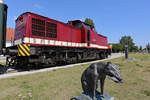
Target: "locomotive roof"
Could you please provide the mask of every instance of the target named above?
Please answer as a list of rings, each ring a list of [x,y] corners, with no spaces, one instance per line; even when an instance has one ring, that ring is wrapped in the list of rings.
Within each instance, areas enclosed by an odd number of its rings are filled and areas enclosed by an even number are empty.
[[[24,15],[25,14],[29,14],[41,17],[52,20],[56,22],[57,22],[71,26],[69,24],[56,20],[52,19],[48,17],[47,17],[37,14],[30,12],[24,12],[26,13],[22,13],[20,16]],[[77,21],[83,23],[85,23],[80,20],[74,20],[71,22]],[[19,17],[15,20],[17,21]]]
[[[68,24],[57,20],[52,19],[48,17],[47,17],[37,14],[30,12],[24,12],[26,13],[22,13],[20,16],[24,15],[25,14],[29,14],[41,17],[52,20],[56,22],[62,23],[62,24],[70,26],[72,26]],[[87,25],[89,25],[89,24],[86,23],[81,21],[82,20],[74,20],[72,21],[67,21],[70,22],[78,22],[83,23]],[[96,33],[99,35],[103,37],[108,38],[106,36]],[[15,20],[17,21],[19,17]],[[91,26],[92,25],[90,25],[90,26]]]

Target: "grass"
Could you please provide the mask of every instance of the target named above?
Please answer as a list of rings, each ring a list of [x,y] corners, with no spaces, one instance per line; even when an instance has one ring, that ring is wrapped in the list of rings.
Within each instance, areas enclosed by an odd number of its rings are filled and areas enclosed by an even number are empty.
[[[81,93],[82,91],[81,86],[80,79],[82,72],[90,65],[88,64],[84,65],[82,65],[70,68],[65,69],[61,69],[45,72],[33,74],[34,75],[19,76],[6,79],[0,79],[0,100],[69,100],[73,97]],[[124,80],[124,84],[119,84],[115,83],[110,80],[106,79],[104,93],[110,94],[111,95],[115,97],[115,100],[150,100],[150,55],[142,54],[131,54],[130,57],[135,58],[133,61],[128,60],[124,60],[124,58],[123,57],[111,60],[108,60],[116,64],[120,67],[121,71],[121,74]]]

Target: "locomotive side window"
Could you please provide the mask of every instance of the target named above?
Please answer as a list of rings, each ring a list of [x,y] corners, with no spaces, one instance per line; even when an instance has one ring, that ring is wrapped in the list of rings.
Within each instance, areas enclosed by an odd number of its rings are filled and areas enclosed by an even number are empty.
[[[57,24],[53,24],[53,23],[46,22],[46,37],[53,38],[57,38]]]
[[[77,28],[82,28],[83,27],[81,23],[77,23],[73,25]]]
[[[84,24],[85,28],[90,29],[94,31],[96,31],[95,27],[92,26],[87,24]]]
[[[76,22],[72,22],[72,25],[77,28],[83,28],[83,27],[82,23]]]
[[[45,35],[45,21],[43,20],[38,19],[34,18],[32,18],[32,35],[35,36],[39,36],[44,37]]]
[[[87,29],[91,29],[90,25],[86,25],[85,23],[85,26]]]

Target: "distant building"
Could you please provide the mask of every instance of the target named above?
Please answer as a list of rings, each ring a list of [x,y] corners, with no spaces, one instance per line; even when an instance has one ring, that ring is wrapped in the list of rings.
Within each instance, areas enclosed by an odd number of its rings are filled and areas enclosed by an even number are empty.
[[[12,46],[13,45],[14,37],[14,29],[10,28],[7,28],[6,35],[6,47]]]

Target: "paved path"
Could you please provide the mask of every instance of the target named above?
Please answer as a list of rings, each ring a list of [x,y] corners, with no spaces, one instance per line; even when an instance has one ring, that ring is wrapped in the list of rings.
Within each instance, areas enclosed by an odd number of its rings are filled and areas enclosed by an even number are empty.
[[[61,66],[59,66],[48,68],[42,69],[31,71],[18,72],[14,73],[8,73],[0,75],[0,79],[9,78],[9,77],[18,76],[32,74],[40,72],[44,72],[53,70],[63,68],[75,67],[75,66],[83,64],[95,63],[96,62],[103,61],[116,58],[123,56],[125,54],[119,53],[113,53],[111,56],[106,59],[93,61],[83,63],[73,64]]]

